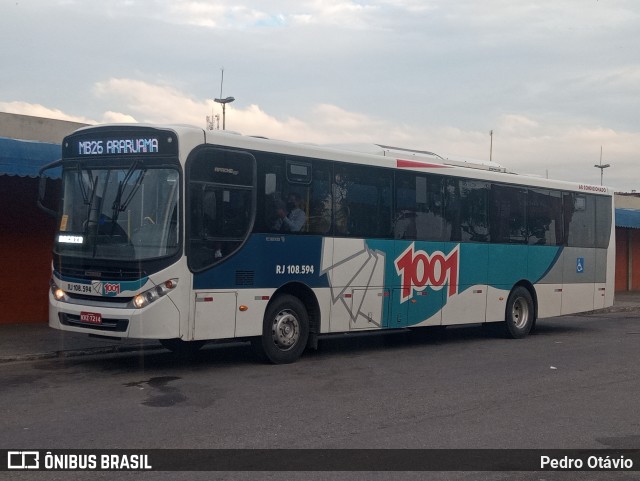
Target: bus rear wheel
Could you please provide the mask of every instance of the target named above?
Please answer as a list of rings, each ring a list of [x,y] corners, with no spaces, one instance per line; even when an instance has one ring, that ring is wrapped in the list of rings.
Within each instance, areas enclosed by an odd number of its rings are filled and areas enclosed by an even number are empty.
[[[532,296],[526,287],[518,286],[511,291],[507,302],[504,326],[506,336],[510,338],[517,339],[527,336],[531,330],[535,322],[535,313]]]
[[[306,346],[309,334],[309,320],[307,311],[303,303],[296,297],[289,295],[283,295],[276,298],[266,311],[263,323],[263,332],[262,336],[253,340],[252,345],[258,356],[274,364],[283,364],[295,362],[302,354]]]

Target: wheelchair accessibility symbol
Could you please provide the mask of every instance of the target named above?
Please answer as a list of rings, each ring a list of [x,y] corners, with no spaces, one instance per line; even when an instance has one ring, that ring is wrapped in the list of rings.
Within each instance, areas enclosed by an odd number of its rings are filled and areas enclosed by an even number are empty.
[[[578,258],[577,259],[576,268],[576,272],[579,273],[583,273],[584,271],[584,258],[580,257]]]

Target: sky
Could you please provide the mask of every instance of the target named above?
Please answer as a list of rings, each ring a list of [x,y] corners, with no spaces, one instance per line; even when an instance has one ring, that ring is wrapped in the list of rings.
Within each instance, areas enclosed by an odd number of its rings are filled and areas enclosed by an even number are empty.
[[[611,166],[604,170],[604,184],[618,191],[640,190],[640,4],[637,0],[157,0],[0,0],[0,111],[89,123],[138,122],[191,124],[206,128],[206,117],[223,113],[214,98],[233,96],[236,100],[226,107],[226,128],[243,134],[319,144],[373,143],[431,151],[446,157],[492,160],[512,171],[595,185],[600,185],[600,161]]]

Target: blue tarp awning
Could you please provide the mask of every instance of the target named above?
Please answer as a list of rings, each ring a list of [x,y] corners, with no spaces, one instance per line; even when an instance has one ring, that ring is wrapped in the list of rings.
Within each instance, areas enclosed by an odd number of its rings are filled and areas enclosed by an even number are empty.
[[[640,229],[640,210],[621,208],[615,208],[615,227],[629,228]]]
[[[61,157],[61,145],[50,143],[31,141],[18,140],[0,137],[0,175],[37,177],[40,168],[49,163],[53,162]],[[60,168],[55,171],[49,171],[50,177],[60,177]]]

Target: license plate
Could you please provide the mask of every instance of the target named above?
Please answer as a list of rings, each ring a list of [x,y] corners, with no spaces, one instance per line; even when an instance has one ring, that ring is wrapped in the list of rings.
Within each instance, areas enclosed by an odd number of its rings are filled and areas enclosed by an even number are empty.
[[[89,284],[74,283],[70,282],[66,282],[66,291],[72,293],[89,294],[96,295],[96,293],[92,292],[92,286]]]
[[[81,312],[80,317],[81,322],[83,322],[93,324],[101,324],[102,322],[102,318],[100,313],[85,312]]]

